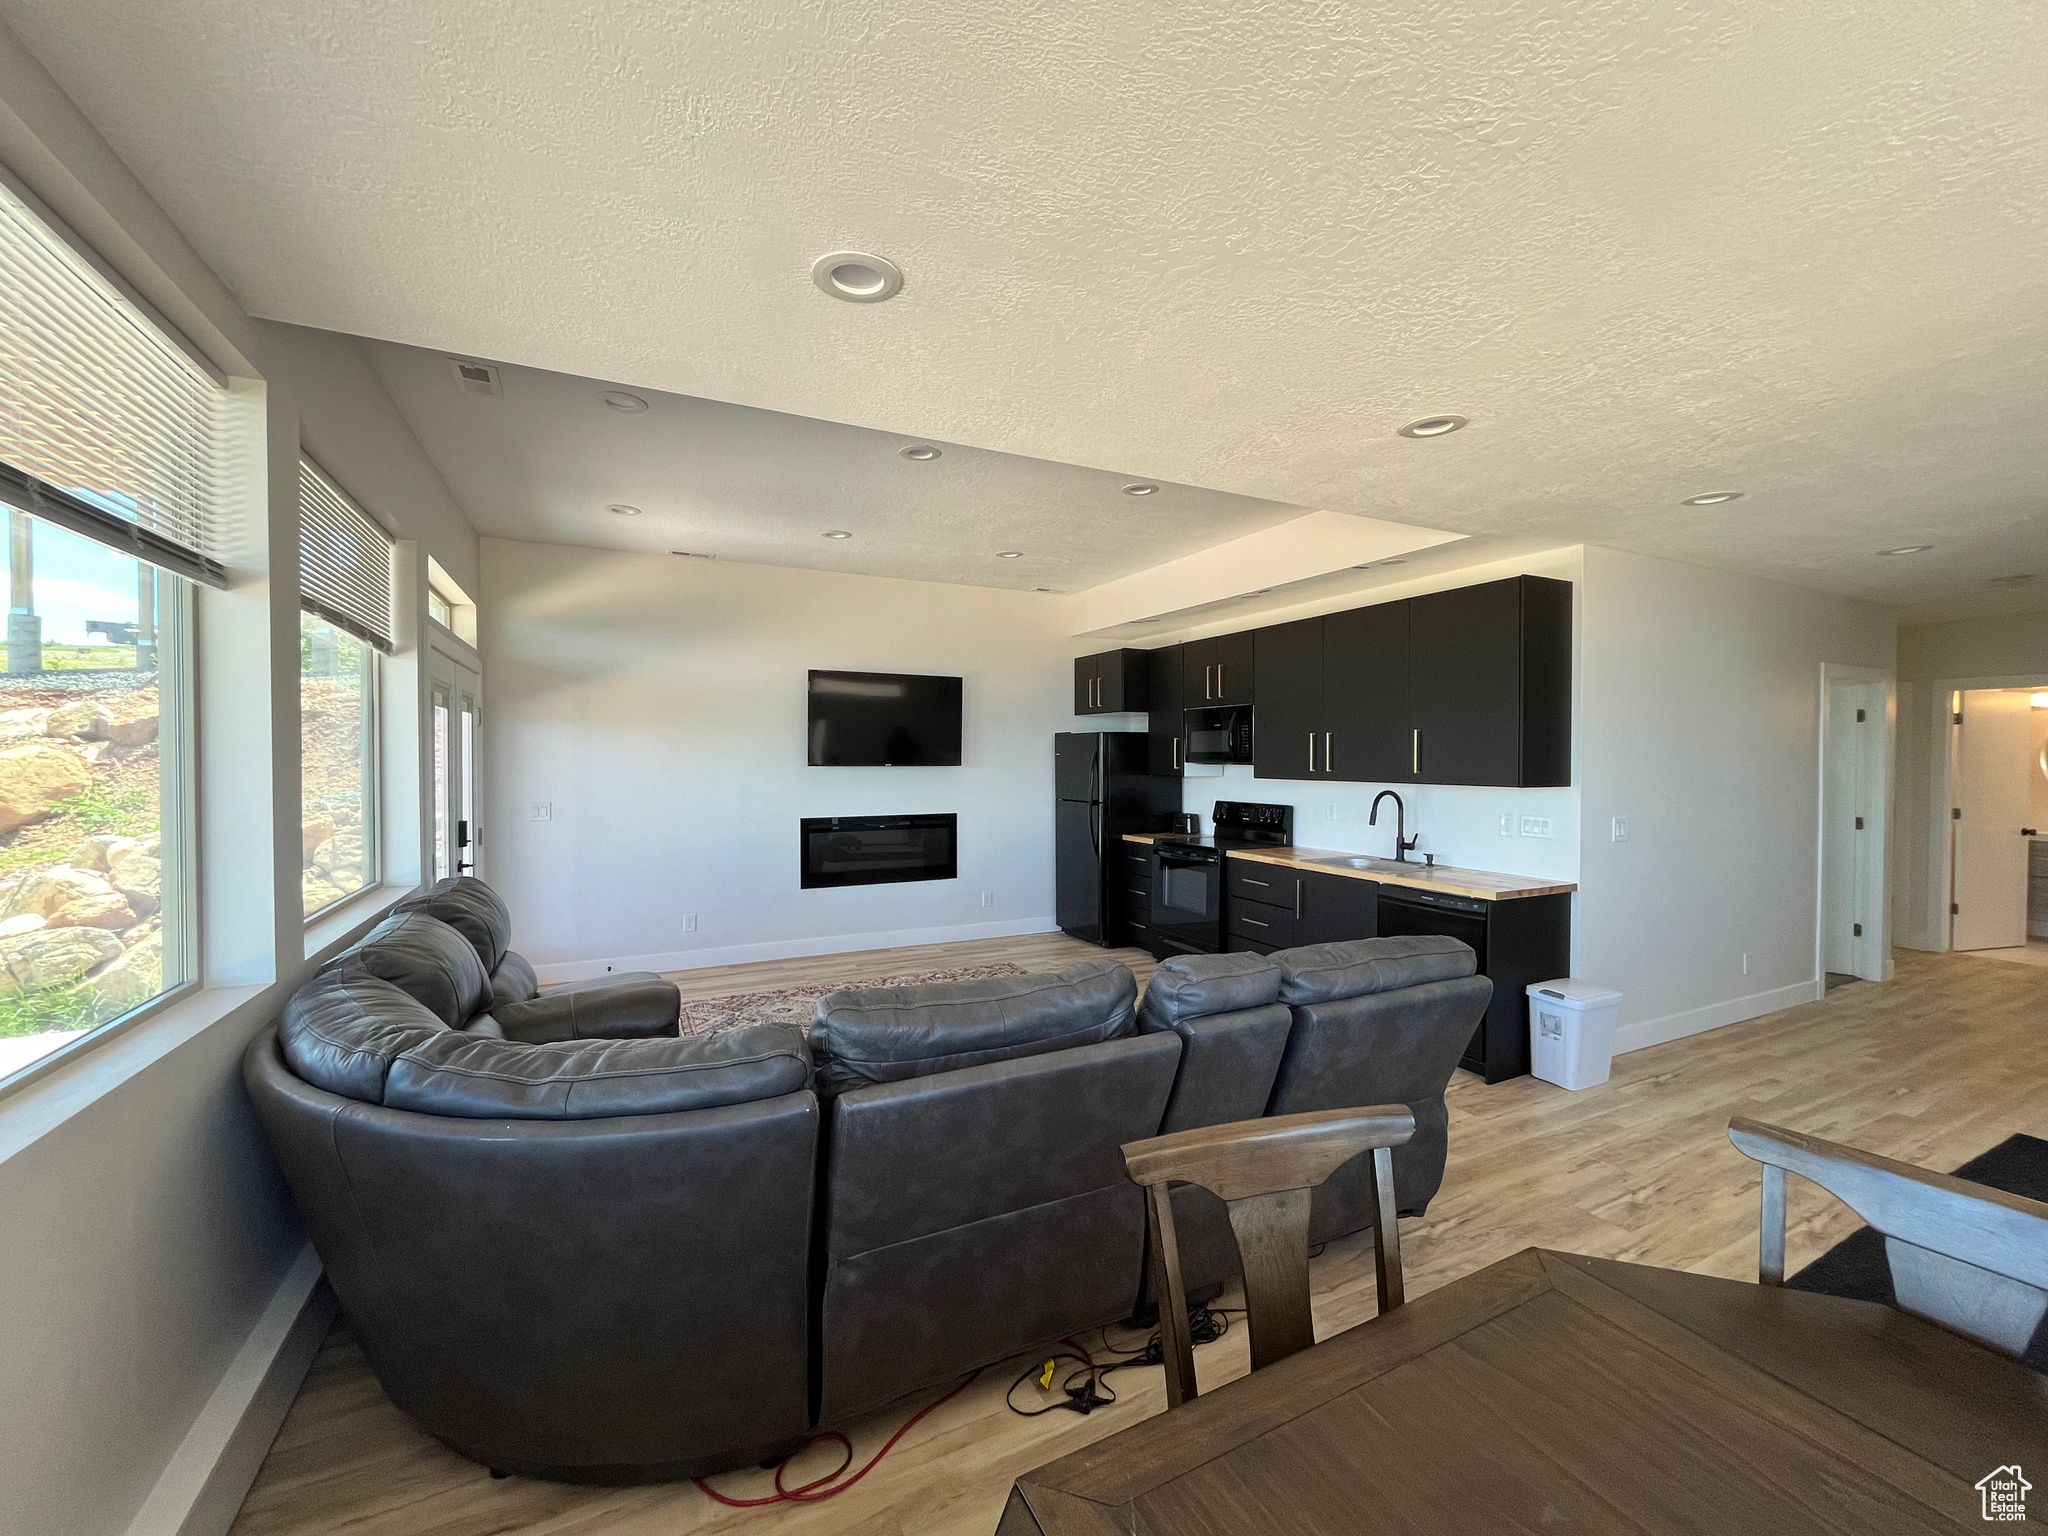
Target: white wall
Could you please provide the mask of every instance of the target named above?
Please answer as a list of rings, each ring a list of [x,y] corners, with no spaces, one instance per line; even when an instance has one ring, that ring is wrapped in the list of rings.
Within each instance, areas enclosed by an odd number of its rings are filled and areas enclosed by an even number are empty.
[[[1898,665],[1900,678],[1898,808],[1894,844],[1895,878],[1893,907],[1898,942],[1907,947],[1938,950],[1947,948],[1946,887],[1942,862],[1948,842],[1943,785],[1937,773],[1941,715],[1947,704],[1946,683],[2048,681],[2048,614],[2030,614],[1903,627],[1898,635]]]
[[[0,1513],[0,1531],[37,1536],[193,1536],[225,1529],[317,1338],[323,1313],[305,1305],[318,1273],[239,1085],[240,1054],[309,966],[376,917],[394,893],[372,893],[308,934],[299,902],[295,459],[302,436],[374,515],[453,569],[474,569],[474,535],[351,344],[252,322],[20,43],[0,27],[0,161],[228,374],[262,420],[265,454],[245,465],[249,526],[226,592],[202,592],[198,606],[204,989],[0,1097]]]
[[[1582,818],[1576,973],[1624,990],[1620,1049],[1634,1049],[1786,1007],[1815,996],[1820,675],[1822,662],[1892,670],[1895,625],[1888,609],[1762,580],[1587,547],[1581,596]],[[1611,818],[1627,818],[1629,841],[1611,842]]]
[[[516,913],[519,946],[552,979],[629,966],[681,967],[1048,929],[1053,925],[1051,735],[1071,725],[1071,654],[1060,600],[1035,594],[484,539],[480,620],[485,671],[486,871]],[[805,763],[806,672],[812,668],[953,674],[964,677],[964,764],[958,768],[808,768]],[[806,816],[949,812],[959,815],[959,880],[801,891],[798,820]],[[552,803],[553,821],[531,820],[534,801]]]

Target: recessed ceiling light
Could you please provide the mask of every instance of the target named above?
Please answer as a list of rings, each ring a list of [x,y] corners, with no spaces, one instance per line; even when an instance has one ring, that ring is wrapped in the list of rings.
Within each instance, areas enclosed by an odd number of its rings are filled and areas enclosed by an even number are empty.
[[[1013,559],[1022,558],[1024,552],[1015,550],[997,551],[997,558],[1008,559]]]
[[[814,282],[823,292],[849,302],[874,303],[893,297],[903,287],[903,274],[895,264],[882,257],[858,251],[838,251],[821,256],[814,261],[811,270]]]
[[[2026,585],[2034,581],[2036,577],[2031,573],[2020,573],[2007,575],[1991,579],[1990,584],[2001,587],[2018,587]]]
[[[1680,505],[1693,506],[1711,506],[1725,504],[1741,498],[1745,493],[1738,491],[1716,491],[1685,498]]]
[[[1881,556],[1902,556],[1913,555],[1930,551],[1935,546],[1923,544],[1896,547],[1884,549],[1877,552]]]
[[[1148,482],[1133,482],[1125,485],[1121,488],[1123,494],[1134,496],[1149,496],[1157,493],[1160,488],[1157,484]]]
[[[612,504],[607,507],[608,511],[616,515],[628,517],[642,515],[641,507],[625,504]]]
[[[635,414],[649,410],[648,402],[643,398],[633,394],[624,392],[608,392],[601,396],[602,402],[609,408],[622,413]]]
[[[1469,424],[1469,418],[1447,414],[1427,417],[1411,422],[1398,429],[1398,435],[1418,439],[1434,438],[1454,432]]]
[[[830,530],[823,533],[824,538],[835,540],[845,540],[853,537],[852,532],[845,530]]]
[[[942,457],[941,450],[930,444],[914,444],[899,449],[900,457],[919,462],[927,462]]]

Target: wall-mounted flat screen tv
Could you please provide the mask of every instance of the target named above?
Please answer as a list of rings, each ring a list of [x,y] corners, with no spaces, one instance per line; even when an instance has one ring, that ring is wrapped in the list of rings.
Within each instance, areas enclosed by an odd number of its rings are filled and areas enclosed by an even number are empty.
[[[811,670],[809,674],[808,763],[812,766],[959,766],[961,762],[962,679],[958,677],[887,674]]]

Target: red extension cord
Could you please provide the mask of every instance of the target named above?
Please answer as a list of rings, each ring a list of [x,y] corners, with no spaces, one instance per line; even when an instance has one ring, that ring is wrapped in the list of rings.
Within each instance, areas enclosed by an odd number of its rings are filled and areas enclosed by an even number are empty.
[[[865,1477],[916,1424],[967,1389],[982,1373],[978,1369],[959,1384],[906,1421],[863,1468],[840,1481],[853,1461],[853,1448],[847,1436],[837,1431],[825,1431],[810,1439],[775,1466],[773,1495],[760,1498],[738,1499],[721,1494],[703,1478],[692,1479],[705,1494],[720,1505],[736,1508],[751,1508],[776,1504],[819,1502],[849,1490]],[[794,1488],[785,1488],[783,1478],[789,1463],[809,1447],[825,1441],[838,1441],[844,1452],[843,1460],[833,1471],[820,1478]]]

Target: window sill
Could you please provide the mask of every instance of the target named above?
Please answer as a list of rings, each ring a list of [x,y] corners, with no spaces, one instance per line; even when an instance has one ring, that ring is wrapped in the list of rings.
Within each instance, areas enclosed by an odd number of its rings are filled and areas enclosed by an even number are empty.
[[[313,915],[306,926],[305,959],[310,965],[320,964],[353,942],[383,917],[400,901],[416,893],[420,886],[386,883],[363,890]]]

